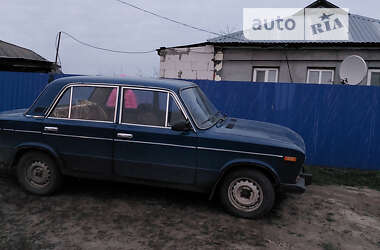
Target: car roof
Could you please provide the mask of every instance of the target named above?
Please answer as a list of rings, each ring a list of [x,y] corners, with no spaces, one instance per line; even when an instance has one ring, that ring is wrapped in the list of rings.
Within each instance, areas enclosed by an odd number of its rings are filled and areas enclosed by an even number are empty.
[[[108,85],[117,84],[133,86],[138,86],[156,88],[168,89],[177,92],[181,89],[188,87],[197,86],[195,83],[187,81],[180,80],[166,79],[140,78],[127,77],[119,78],[99,76],[73,76],[71,77],[66,77],[55,80],[51,84],[59,85],[61,87],[71,83],[80,84],[87,84],[92,83],[97,84]]]
[[[155,79],[133,78],[129,77],[121,78],[117,78],[97,76],[72,76],[70,77],[64,77],[56,80],[48,84],[46,87],[27,112],[26,111],[26,115],[39,116],[43,116],[46,112],[57,96],[64,87],[70,84],[81,84],[85,85],[87,84],[116,85],[135,86],[151,88],[156,88],[170,90],[178,94],[180,89],[191,87],[196,87],[197,85],[191,82],[178,80],[160,79]]]

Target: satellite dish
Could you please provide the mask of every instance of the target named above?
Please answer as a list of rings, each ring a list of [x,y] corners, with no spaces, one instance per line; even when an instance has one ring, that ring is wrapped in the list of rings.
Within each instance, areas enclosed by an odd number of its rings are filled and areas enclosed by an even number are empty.
[[[365,61],[362,57],[355,55],[346,58],[342,63],[340,67],[340,77],[343,84],[356,85],[358,85],[364,78],[367,74],[368,69],[367,65]]]

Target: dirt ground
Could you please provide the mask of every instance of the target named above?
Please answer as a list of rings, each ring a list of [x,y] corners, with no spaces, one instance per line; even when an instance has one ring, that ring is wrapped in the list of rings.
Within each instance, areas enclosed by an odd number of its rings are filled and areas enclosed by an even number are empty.
[[[70,179],[66,183],[62,191],[52,197],[38,197],[24,193],[13,178],[6,176],[0,176],[0,249],[309,249],[324,249],[328,250],[339,249],[380,249],[380,192],[373,190],[339,186],[311,186],[304,195],[281,195],[272,213],[264,219],[256,220],[249,220],[232,217],[224,212],[217,201],[208,201],[206,196],[200,194],[126,184]]]

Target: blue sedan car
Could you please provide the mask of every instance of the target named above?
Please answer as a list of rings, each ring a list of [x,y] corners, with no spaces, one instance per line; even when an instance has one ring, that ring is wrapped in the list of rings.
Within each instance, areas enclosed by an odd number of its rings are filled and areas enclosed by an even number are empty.
[[[277,190],[304,192],[306,185],[311,183],[311,176],[303,173],[303,165],[305,157],[305,146],[303,140],[298,134],[287,128],[273,124],[228,117],[219,112],[196,84],[184,81],[168,80],[148,80],[128,78],[119,79],[100,77],[70,77],[57,80],[49,84],[28,110],[17,110],[0,113],[0,164],[14,170],[21,185],[28,192],[39,195],[49,195],[58,190],[62,184],[64,175],[70,176],[120,181],[176,188],[207,193],[210,199],[218,195],[224,208],[234,215],[247,218],[257,218],[269,212],[273,207]]]

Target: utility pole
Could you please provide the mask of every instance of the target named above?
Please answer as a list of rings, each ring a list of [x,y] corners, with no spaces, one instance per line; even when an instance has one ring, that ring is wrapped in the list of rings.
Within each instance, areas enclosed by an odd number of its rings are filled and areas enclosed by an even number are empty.
[[[58,35],[58,41],[56,50],[55,65],[59,65],[56,63],[58,63],[58,59],[60,44],[61,36],[61,32],[59,32]]]

